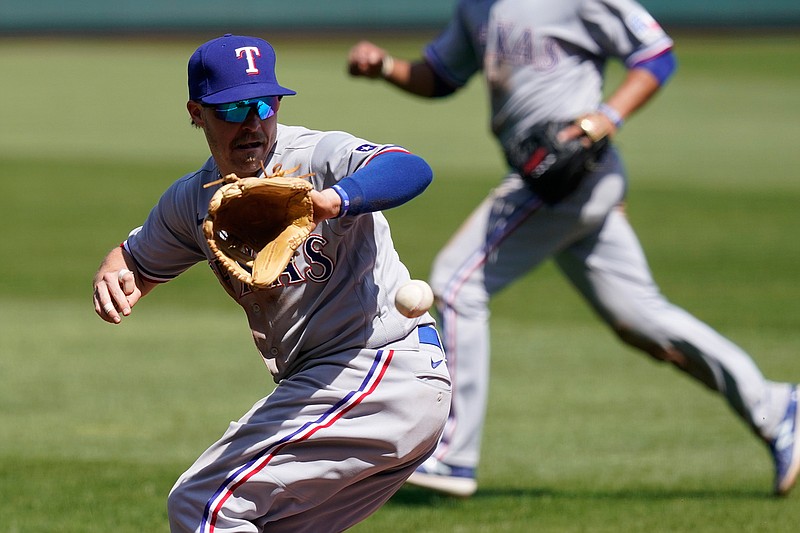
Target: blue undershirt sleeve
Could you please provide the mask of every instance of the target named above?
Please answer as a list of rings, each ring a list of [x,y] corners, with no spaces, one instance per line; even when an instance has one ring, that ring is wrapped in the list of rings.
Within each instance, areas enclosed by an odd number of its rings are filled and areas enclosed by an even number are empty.
[[[432,169],[423,159],[416,155],[404,152],[388,152],[376,155],[368,164],[337,183],[333,188],[342,198],[342,208],[339,216],[352,215],[384,210],[399,206],[422,193],[432,181]]]
[[[633,68],[642,68],[647,70],[655,76],[659,83],[659,85],[663,85],[673,74],[677,66],[676,58],[671,49],[655,57],[636,64]]]

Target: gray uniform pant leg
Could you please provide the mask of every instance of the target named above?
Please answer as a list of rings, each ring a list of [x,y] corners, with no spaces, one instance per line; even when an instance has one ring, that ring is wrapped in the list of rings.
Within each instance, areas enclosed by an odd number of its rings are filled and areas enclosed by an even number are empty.
[[[451,465],[473,467],[478,464],[482,428],[484,422],[489,379],[490,341],[488,304],[491,297],[509,284],[529,272],[553,254],[593,231],[601,224],[608,210],[621,199],[624,189],[624,179],[620,172],[599,172],[587,178],[584,185],[568,199],[554,207],[543,206],[517,175],[510,175],[477,207],[437,256],[433,265],[430,281],[436,295],[441,330],[449,367],[454,384],[453,404],[444,435],[434,456]],[[613,152],[605,165],[612,170],[619,164]]]
[[[176,482],[167,501],[171,532],[216,532],[337,532],[347,529],[375,512],[434,450],[441,434],[450,406],[450,382],[446,364],[434,364],[444,357],[439,347],[420,343],[415,333],[380,350],[350,350],[311,361],[302,371],[282,381],[270,395],[256,403],[239,421],[231,423],[227,431]]]
[[[554,207],[542,206],[517,176],[510,175],[479,205],[434,260],[430,282],[436,294],[445,348],[454,385],[450,418],[435,457],[451,465],[473,467],[478,465],[488,392],[490,357],[489,302],[491,297],[550,257],[604,320],[617,331],[622,324],[636,334],[660,345],[670,344],[688,352],[691,376],[723,394],[733,409],[762,436],[771,436],[788,400],[789,386],[766,381],[748,354],[698,320],[666,300],[655,285],[639,242],[622,211],[616,208],[624,196],[625,178],[618,156],[613,150],[597,172],[587,177],[576,193]]]
[[[555,256],[557,265],[606,323],[635,345],[654,345],[663,350],[676,350],[684,361],[678,367],[713,390],[722,394],[732,409],[760,435],[770,437],[783,414],[790,390],[788,385],[773,383],[765,379],[753,359],[738,346],[689,313],[669,302],[663,295],[654,281],[640,244],[622,209],[617,208],[611,212],[599,231],[575,243]]]

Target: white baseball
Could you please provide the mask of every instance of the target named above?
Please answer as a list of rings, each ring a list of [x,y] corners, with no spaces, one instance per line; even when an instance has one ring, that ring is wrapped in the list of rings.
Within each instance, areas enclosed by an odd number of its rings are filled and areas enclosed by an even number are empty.
[[[400,313],[409,318],[415,318],[420,316],[429,310],[433,303],[434,299],[433,291],[425,281],[419,280],[412,280],[400,287],[395,296],[395,305]]]

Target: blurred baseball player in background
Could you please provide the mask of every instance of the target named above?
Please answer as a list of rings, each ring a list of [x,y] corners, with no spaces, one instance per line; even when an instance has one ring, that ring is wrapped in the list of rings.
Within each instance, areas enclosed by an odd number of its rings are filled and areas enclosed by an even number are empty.
[[[245,310],[258,350],[278,386],[230,427],[177,481],[168,498],[169,523],[173,532],[247,531],[298,532],[341,531],[366,518],[383,504],[433,451],[444,427],[450,403],[450,381],[431,314],[408,320],[395,309],[390,296],[410,279],[393,246],[387,221],[378,210],[397,206],[422,193],[433,177],[428,163],[398,146],[372,143],[342,132],[322,132],[277,123],[281,97],[296,94],[276,82],[274,51],[268,42],[254,37],[226,35],[201,45],[190,58],[188,69],[189,100],[187,107],[193,124],[204,131],[212,155],[200,169],[181,178],[169,187],[141,226],[106,256],[93,280],[95,312],[108,323],[119,324],[137,302],[159,284],[171,280],[198,262],[207,261],[229,295]],[[221,186],[203,187],[225,175],[254,176],[276,163],[311,176],[315,227],[277,281],[265,290],[254,289],[225,273],[210,250],[201,228],[213,192]]]
[[[641,247],[623,209],[627,178],[618,152],[611,146],[571,194],[559,202],[545,202],[531,191],[517,171],[510,171],[478,207],[436,257],[431,274],[453,386],[453,405],[445,432],[435,454],[411,478],[409,482],[459,496],[470,496],[477,488],[476,477],[489,380],[489,298],[549,258],[622,341],[676,367],[722,395],[734,411],[768,445],[775,467],[774,493],[784,495],[793,487],[800,467],[800,440],[798,436],[797,387],[767,380],[747,353],[694,317],[669,302],[657,289]],[[632,0],[460,0],[449,24],[424,50],[423,57],[412,62],[396,58],[375,44],[361,41],[351,49],[348,60],[350,74],[385,80],[404,91],[425,97],[446,97],[465,85],[474,74],[482,70],[490,94],[492,131],[507,154],[528,127],[558,121],[572,122],[559,133],[562,140],[578,138],[585,144],[613,137],[624,121],[656,94],[676,69],[671,39],[644,8]],[[609,59],[623,62],[627,74],[603,102],[604,66]]]

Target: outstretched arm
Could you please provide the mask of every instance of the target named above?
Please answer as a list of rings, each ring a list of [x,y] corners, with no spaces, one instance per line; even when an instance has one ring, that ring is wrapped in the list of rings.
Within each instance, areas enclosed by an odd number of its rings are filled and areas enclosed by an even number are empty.
[[[389,209],[399,206],[422,193],[432,183],[433,175],[431,167],[420,157],[402,150],[390,151],[376,155],[368,164],[342,180],[332,187],[321,191],[312,190],[310,194],[312,200],[315,226],[327,219]]]
[[[581,123],[584,127],[572,126],[564,130],[560,136],[564,140],[584,134],[593,139],[599,139],[606,136],[613,137],[624,121],[648,102],[661,88],[674,72],[676,63],[673,53],[671,51],[629,69],[621,84],[612,92],[598,110],[583,117]]]
[[[339,216],[353,215],[389,209],[399,206],[419,195],[426,189],[433,179],[432,168],[421,158],[404,150],[395,152],[385,152],[377,155],[366,165],[333,186],[333,190],[341,197]]]
[[[348,57],[349,73],[353,76],[361,76],[374,79],[380,78],[409,93],[424,97],[435,97],[437,92],[437,80],[434,72],[427,63],[421,60],[413,62],[391,56],[387,51],[368,41],[360,41],[350,51]]]

